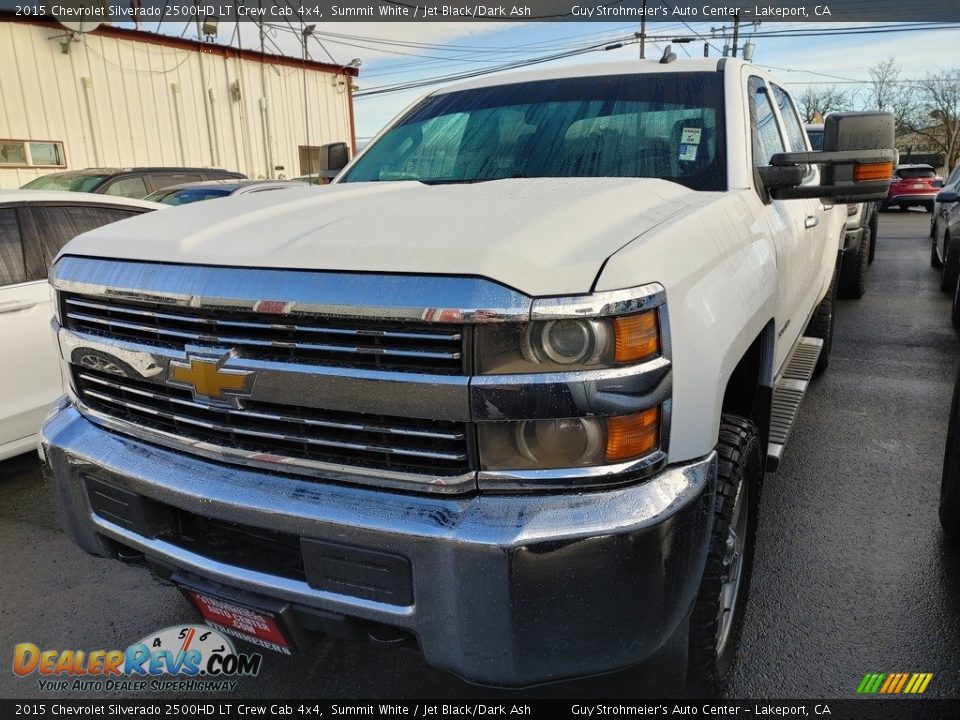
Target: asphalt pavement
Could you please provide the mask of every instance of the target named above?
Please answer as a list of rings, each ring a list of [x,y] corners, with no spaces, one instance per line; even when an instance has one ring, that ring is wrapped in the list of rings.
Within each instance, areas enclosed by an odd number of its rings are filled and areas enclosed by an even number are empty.
[[[960,555],[947,552],[936,517],[938,488],[951,390],[958,359],[958,339],[949,322],[950,300],[940,292],[929,259],[928,214],[917,211],[882,214],[875,264],[871,265],[865,297],[840,303],[830,369],[810,388],[779,472],[767,476],[761,503],[755,571],[740,653],[728,695],[739,698],[850,698],[866,672],[932,672],[926,696],[960,698]],[[36,456],[28,455],[0,463],[0,668],[8,667],[14,643],[31,642],[45,648],[120,649],[161,628],[197,619],[176,588],[163,585],[148,572],[84,555],[61,534],[46,498]],[[491,694],[426,665],[415,653],[329,640],[292,659],[268,653],[259,677],[241,681],[236,696],[269,698],[450,697],[488,698]],[[38,690],[37,682],[0,669],[0,698],[53,697]],[[583,684],[539,690],[536,695],[569,697],[585,691]],[[630,687],[591,684],[592,694],[629,694]]]

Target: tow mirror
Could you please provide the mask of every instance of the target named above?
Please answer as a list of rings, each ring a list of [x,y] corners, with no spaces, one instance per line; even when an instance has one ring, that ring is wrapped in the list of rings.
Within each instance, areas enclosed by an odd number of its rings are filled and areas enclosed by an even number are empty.
[[[954,191],[945,190],[938,193],[936,197],[936,202],[944,204],[956,203],[960,198],[960,194]]]
[[[349,151],[346,142],[335,142],[319,146],[319,174],[321,178],[332,179],[346,166],[349,161]]]
[[[837,203],[852,203],[885,199],[898,155],[895,146],[894,118],[891,113],[871,112],[832,113],[824,120],[823,151],[798,153],[778,153],[771,158],[769,171],[761,168],[760,177],[771,196],[777,199],[806,198],[814,197],[831,199]],[[786,177],[785,173],[774,173],[772,169],[798,167],[810,164],[820,164],[820,185],[803,186],[800,182],[789,185],[782,184]]]

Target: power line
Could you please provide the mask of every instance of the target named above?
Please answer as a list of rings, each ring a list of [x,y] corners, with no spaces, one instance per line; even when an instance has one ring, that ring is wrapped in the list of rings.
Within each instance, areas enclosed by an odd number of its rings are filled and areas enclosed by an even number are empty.
[[[615,49],[639,42],[635,37],[629,36],[614,44],[599,44],[583,47],[575,50],[508,63],[493,67],[429,78],[391,85],[375,87],[365,91],[355,93],[353,97],[358,98],[390,93],[438,84],[442,83],[468,79],[511,69],[517,69],[596,51]]]

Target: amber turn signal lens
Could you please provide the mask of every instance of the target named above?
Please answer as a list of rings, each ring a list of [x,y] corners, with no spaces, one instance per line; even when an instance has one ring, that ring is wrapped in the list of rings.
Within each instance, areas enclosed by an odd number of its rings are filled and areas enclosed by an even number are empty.
[[[857,182],[883,180],[887,180],[891,178],[893,174],[893,165],[890,161],[880,163],[857,163],[854,168],[853,175],[853,179]]]
[[[638,314],[613,318],[613,323],[615,338],[615,362],[620,363],[630,363],[658,355],[661,350],[658,321],[656,310],[651,310]]]
[[[659,446],[660,424],[660,407],[657,406],[636,414],[607,418],[607,436],[605,458],[608,463],[633,459],[650,453]]]

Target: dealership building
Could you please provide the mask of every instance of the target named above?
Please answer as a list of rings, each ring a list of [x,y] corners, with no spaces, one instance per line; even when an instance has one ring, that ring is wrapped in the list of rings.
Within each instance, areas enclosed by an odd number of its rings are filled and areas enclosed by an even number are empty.
[[[9,13],[0,13],[0,126],[0,189],[16,188],[40,175],[56,171],[100,167],[181,166],[225,168],[242,172],[252,178],[289,178],[315,171],[320,145],[337,141],[354,142],[352,82],[358,70],[301,58],[261,53],[258,49],[219,45],[106,25],[89,32],[71,31],[54,20],[13,18]]]

